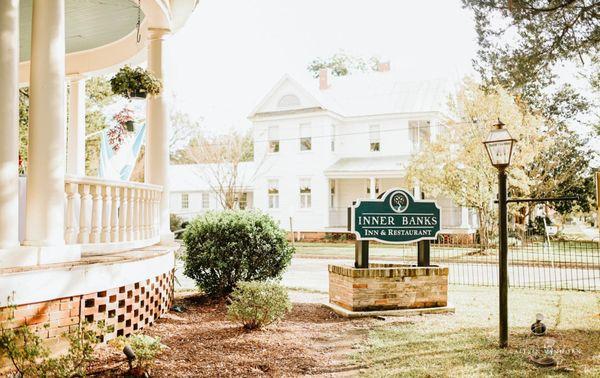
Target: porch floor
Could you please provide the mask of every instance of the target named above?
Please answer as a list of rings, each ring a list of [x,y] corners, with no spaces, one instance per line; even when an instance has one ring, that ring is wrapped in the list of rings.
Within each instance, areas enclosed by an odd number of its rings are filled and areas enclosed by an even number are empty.
[[[174,242],[167,244],[157,244],[142,248],[125,251],[107,253],[99,251],[82,253],[81,259],[73,262],[46,264],[22,267],[18,267],[0,268],[0,276],[9,274],[48,270],[61,269],[59,270],[78,268],[78,267],[94,265],[115,264],[138,261],[148,259],[152,259],[159,256],[175,251],[179,249],[179,244]]]

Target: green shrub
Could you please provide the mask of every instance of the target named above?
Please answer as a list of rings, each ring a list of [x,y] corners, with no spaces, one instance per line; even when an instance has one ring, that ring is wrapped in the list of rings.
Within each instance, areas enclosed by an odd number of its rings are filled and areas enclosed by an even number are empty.
[[[98,340],[98,332],[102,330],[95,329],[90,325],[85,323],[74,331],[63,336],[69,341],[69,350],[68,354],[57,358],[47,360],[42,366],[43,370],[50,376],[65,377],[85,377],[89,365],[93,360],[94,347]]]
[[[141,334],[134,334],[127,338],[122,336],[110,341],[109,344],[120,351],[122,351],[125,345],[129,345],[135,354],[136,358],[133,362],[133,368],[141,373],[148,372],[154,363],[155,359],[163,350],[167,348],[165,345],[160,342],[160,338],[154,338],[150,336]]]
[[[221,212],[210,212],[190,222],[183,236],[184,243],[186,247],[185,268],[184,274],[195,280],[199,288],[209,295],[215,297],[229,295],[239,281],[263,280],[279,278],[290,262],[294,249],[286,239],[286,234],[268,215],[253,211],[228,210]]]
[[[244,328],[250,330],[260,328],[270,324],[282,318],[292,307],[286,289],[282,286],[274,282],[248,281],[250,282],[239,282],[231,295],[227,311],[228,318],[233,321],[240,322]]]
[[[81,377],[86,375],[87,369],[93,358],[94,347],[98,338],[98,332],[102,332],[101,328],[96,330],[87,324],[80,325],[74,332],[63,335],[69,342],[69,349],[67,354],[57,357],[50,357],[50,351],[39,336],[26,325],[13,328],[5,328],[5,324],[0,324],[0,358],[6,358],[10,360],[19,377]],[[10,306],[4,310],[9,312],[8,321],[12,320],[14,312],[14,306]]]

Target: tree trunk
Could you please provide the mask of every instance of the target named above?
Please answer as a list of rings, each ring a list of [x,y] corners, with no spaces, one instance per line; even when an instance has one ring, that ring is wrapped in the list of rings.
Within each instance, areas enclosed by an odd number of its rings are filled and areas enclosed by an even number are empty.
[[[481,251],[485,251],[489,245],[489,238],[488,221],[486,212],[482,208],[478,208],[477,211],[478,215],[479,229]]]

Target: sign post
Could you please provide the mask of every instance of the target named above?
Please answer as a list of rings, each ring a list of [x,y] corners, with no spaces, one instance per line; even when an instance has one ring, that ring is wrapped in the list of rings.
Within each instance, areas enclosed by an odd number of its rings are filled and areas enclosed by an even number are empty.
[[[423,266],[425,267],[430,266],[430,241],[428,240],[423,240],[418,242],[417,246],[418,250],[418,254],[417,265],[419,266]]]

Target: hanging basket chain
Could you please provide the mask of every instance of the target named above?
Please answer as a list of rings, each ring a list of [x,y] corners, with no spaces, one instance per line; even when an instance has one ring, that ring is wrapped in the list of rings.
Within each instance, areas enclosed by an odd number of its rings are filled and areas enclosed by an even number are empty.
[[[138,0],[138,14],[136,28],[137,26],[137,42],[138,44],[141,40],[141,35],[140,31],[141,23],[141,0]]]

